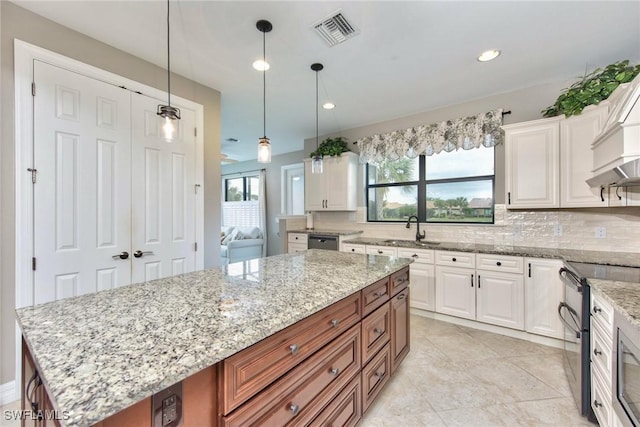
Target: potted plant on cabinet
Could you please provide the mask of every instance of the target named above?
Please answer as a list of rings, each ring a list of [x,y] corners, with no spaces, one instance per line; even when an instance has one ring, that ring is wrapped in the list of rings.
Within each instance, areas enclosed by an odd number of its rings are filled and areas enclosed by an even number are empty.
[[[338,137],[334,138],[328,138],[322,141],[317,148],[317,150],[311,153],[309,157],[313,158],[317,155],[322,156],[340,156],[344,152],[350,151],[348,147],[348,141],[343,137]]]

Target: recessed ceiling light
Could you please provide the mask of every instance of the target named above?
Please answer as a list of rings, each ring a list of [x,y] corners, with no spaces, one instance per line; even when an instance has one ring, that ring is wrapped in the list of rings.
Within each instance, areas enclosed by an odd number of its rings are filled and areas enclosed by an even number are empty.
[[[265,71],[269,69],[270,68],[270,64],[269,66],[268,62],[261,60],[256,60],[253,64],[253,68],[259,71]]]
[[[334,104],[330,102],[325,102],[322,107],[325,109],[330,110],[334,108],[335,108],[335,104]]]
[[[500,51],[498,50],[487,50],[479,55],[477,59],[477,60],[481,62],[485,62],[490,61],[494,59],[500,55]]]

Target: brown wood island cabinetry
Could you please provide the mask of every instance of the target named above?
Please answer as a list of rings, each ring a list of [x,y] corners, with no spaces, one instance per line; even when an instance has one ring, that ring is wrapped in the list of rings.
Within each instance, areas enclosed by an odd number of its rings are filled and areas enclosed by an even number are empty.
[[[406,267],[233,355],[183,380],[182,387],[183,427],[197,426],[355,426],[379,394],[409,350],[409,269]],[[152,427],[151,396],[93,425],[97,427],[129,426]],[[23,348],[23,397],[30,379],[37,376],[37,367],[26,344]],[[44,408],[52,408],[43,384],[31,396]],[[65,422],[35,422],[22,425],[35,426],[64,426]],[[29,401],[23,398],[23,409],[28,409]]]

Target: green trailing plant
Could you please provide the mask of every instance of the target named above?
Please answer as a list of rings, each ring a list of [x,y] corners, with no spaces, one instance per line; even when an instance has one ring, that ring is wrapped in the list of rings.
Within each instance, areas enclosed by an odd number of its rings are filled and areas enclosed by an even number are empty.
[[[348,143],[344,137],[338,137],[334,138],[328,138],[322,141],[319,145],[316,151],[312,152],[310,156],[312,158],[318,154],[321,156],[338,156],[344,152],[350,151],[348,147]]]
[[[559,96],[554,104],[541,111],[543,117],[551,117],[563,114],[568,117],[572,115],[580,114],[585,107],[597,104],[601,101],[607,99],[612,92],[621,84],[626,83],[634,79],[640,72],[640,64],[636,65],[629,65],[629,60],[624,60],[613,63],[607,66],[603,69],[598,68],[585,76],[568,88],[563,89],[562,94]]]

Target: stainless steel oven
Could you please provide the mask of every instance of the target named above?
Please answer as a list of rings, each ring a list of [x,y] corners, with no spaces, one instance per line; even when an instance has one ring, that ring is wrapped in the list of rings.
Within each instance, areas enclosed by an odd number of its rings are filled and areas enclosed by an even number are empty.
[[[640,330],[616,310],[614,316],[614,335],[617,340],[613,371],[614,381],[612,402],[615,412],[624,426],[640,426]]]
[[[590,319],[589,314],[590,290],[587,280],[569,263],[565,263],[565,267],[561,268],[559,273],[564,285],[564,300],[558,305],[558,314],[565,327],[564,354],[563,358],[565,370],[571,390],[580,413],[590,419],[595,421],[595,416],[591,407],[590,393],[591,389],[590,366]]]

